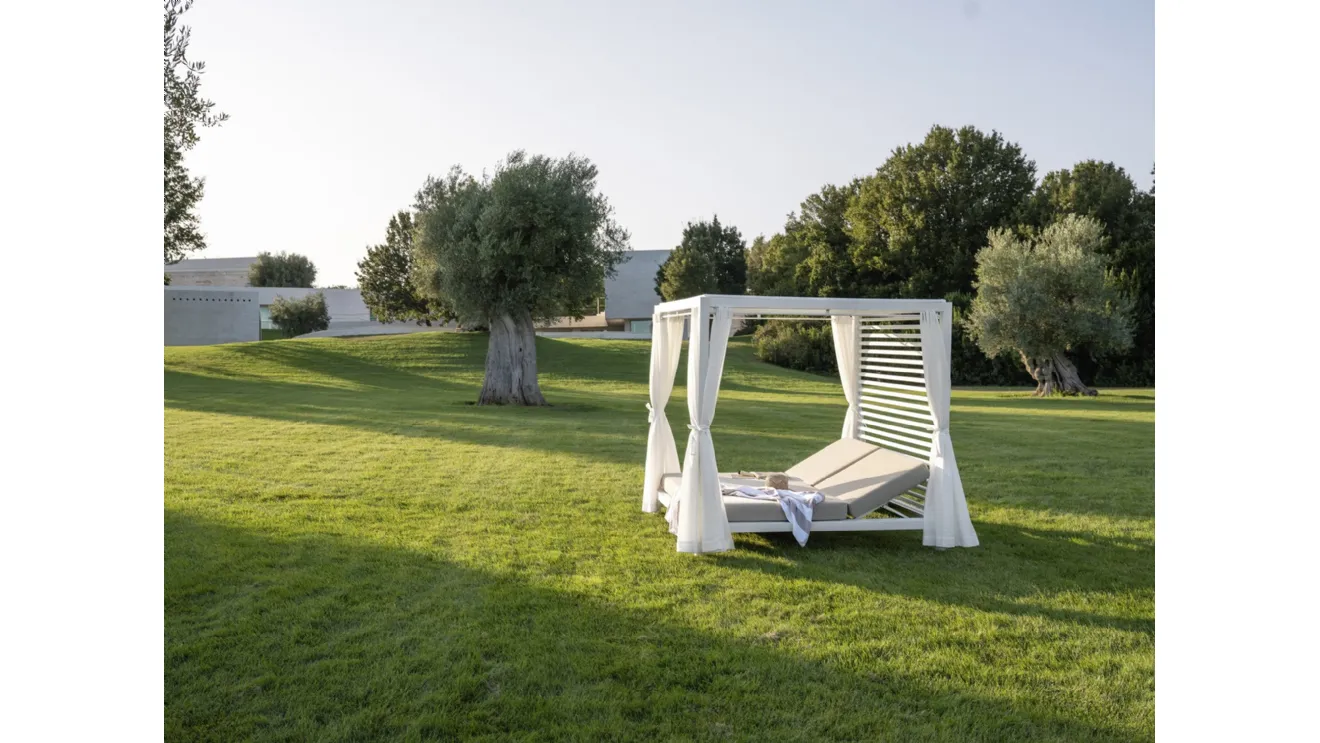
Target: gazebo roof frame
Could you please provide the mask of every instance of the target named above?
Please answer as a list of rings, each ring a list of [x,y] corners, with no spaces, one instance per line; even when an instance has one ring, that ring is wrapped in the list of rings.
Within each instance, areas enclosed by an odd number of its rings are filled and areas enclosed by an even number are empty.
[[[941,299],[847,298],[797,297],[705,294],[657,304],[654,311],[654,317],[665,317],[703,312],[709,313],[721,307],[730,308],[735,316],[761,315],[768,316],[798,315],[825,319],[837,315],[848,315],[866,317],[918,312],[926,310],[946,311],[951,309],[951,303]]]

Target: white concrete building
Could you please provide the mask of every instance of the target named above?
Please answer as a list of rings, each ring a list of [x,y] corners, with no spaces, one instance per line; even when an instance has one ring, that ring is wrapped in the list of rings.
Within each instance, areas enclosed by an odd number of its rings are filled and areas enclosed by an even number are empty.
[[[164,298],[164,345],[207,345],[260,340],[260,329],[257,290],[218,287],[196,288],[183,288],[165,287]]]
[[[171,277],[171,286],[201,286],[248,287],[248,268],[258,259],[255,255],[248,257],[186,259],[174,264],[166,264],[163,272]]]
[[[320,292],[324,295],[332,326],[345,323],[366,323],[373,322],[373,317],[363,301],[359,289],[333,289],[290,287],[247,287],[246,291],[255,292],[260,312],[260,327],[265,329],[274,328],[269,319],[269,307],[278,296],[288,299],[297,299]],[[168,294],[169,290],[211,291],[227,291],[232,287],[214,286],[179,286],[173,284],[165,288]]]
[[[330,317],[329,329],[311,335],[330,336],[417,332],[453,329],[452,323],[428,327],[409,322],[378,323],[362,300],[360,290],[247,286],[248,267],[257,259],[253,257],[192,259],[164,267],[172,282],[165,288],[166,304],[167,345],[197,345],[258,339],[261,329],[274,329],[268,310],[277,296],[295,300],[319,291],[324,295]],[[616,270],[616,276],[606,280],[604,311],[577,320],[562,318],[537,329],[547,335],[650,336],[652,310],[662,300],[655,292],[656,273],[672,251],[668,250],[631,251]],[[234,319],[241,315],[225,301],[207,301],[207,293],[244,291],[243,312],[256,304],[257,328],[238,337],[232,326],[248,321]],[[229,330],[206,329],[209,313],[215,315],[214,321]],[[170,299],[187,295],[193,299]]]
[[[653,308],[663,300],[655,293],[655,278],[660,266],[668,259],[671,250],[656,250],[631,251],[627,259],[616,267],[616,277],[606,279],[605,290],[606,295],[605,308],[606,322],[610,329],[650,336]]]

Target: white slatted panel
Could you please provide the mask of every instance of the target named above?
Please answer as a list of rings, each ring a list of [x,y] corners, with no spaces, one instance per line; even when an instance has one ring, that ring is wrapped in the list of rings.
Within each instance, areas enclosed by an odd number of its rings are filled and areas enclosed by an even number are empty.
[[[927,399],[921,350],[920,315],[914,312],[862,319],[860,372],[861,382],[861,438],[871,443],[927,460],[929,456],[933,419]],[[880,509],[887,515],[897,517],[922,516],[926,490],[923,483]]]

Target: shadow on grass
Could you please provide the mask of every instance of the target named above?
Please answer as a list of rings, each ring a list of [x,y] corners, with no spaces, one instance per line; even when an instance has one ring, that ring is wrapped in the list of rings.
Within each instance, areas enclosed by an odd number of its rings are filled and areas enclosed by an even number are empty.
[[[467,406],[476,397],[479,385],[409,372],[307,344],[300,348],[243,350],[243,354],[351,382],[355,388],[341,388],[266,376],[247,375],[220,365],[195,363],[164,371],[165,404],[167,408],[291,422],[344,426],[378,433],[572,454],[607,462],[637,464],[640,482],[647,432],[644,388],[634,395],[615,392],[605,396],[588,388],[547,390],[553,406],[541,408]],[[716,441],[731,454],[769,448],[777,458],[792,462],[827,444],[843,406],[815,409],[796,401],[730,402],[726,428],[716,433]],[[687,409],[682,400],[672,400],[667,412],[682,448],[687,437],[681,435]]]
[[[240,357],[267,362],[320,375],[328,375],[362,387],[421,392],[428,389],[455,389],[444,380],[416,373],[398,365],[376,363],[362,356],[339,350],[332,343],[291,342],[249,344],[233,347],[232,352]]]
[[[889,595],[898,595],[986,612],[1018,616],[1027,616],[1148,635],[1154,641],[1154,615],[1119,616],[1044,604],[1060,594],[1082,599],[1089,594],[1126,594],[1154,601],[1154,543],[1148,540],[1100,537],[1092,533],[1041,530],[1000,524],[975,524],[980,544],[979,548],[938,551],[922,546],[921,532],[864,533],[825,533],[812,536],[807,549],[799,548],[789,535],[771,534],[738,538],[738,551],[713,556],[721,564],[787,578],[844,584]]]
[[[523,577],[449,563],[425,545],[407,548],[365,543],[330,534],[269,534],[166,511],[165,723],[169,740],[410,740],[529,737],[541,739],[996,740],[1049,739],[1060,740],[1137,739],[1130,728],[1114,727],[1116,716],[1093,711],[1091,721],[1041,688],[1008,695],[979,693],[955,674],[919,673],[890,662],[882,651],[853,657],[849,666],[800,656],[774,639],[752,640],[683,626],[664,610],[625,609],[588,593],[534,584]],[[722,563],[753,568],[755,558],[723,559]]]

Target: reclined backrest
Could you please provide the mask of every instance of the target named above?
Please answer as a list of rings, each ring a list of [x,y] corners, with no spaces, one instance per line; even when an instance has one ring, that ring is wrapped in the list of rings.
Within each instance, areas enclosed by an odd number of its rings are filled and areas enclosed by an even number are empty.
[[[928,463],[922,460],[893,450],[878,449],[815,485],[822,493],[848,503],[848,513],[854,518],[859,518],[883,506],[892,500],[928,479]]]
[[[879,447],[857,439],[850,438],[837,440],[785,471],[788,476],[798,478],[814,486],[873,452],[878,451]]]

